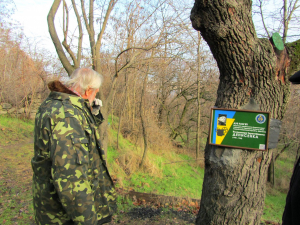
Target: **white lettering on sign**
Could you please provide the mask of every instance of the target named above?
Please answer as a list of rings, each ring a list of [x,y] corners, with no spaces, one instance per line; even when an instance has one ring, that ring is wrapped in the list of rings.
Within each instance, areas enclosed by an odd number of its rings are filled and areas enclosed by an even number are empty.
[[[233,136],[231,137],[241,137],[250,138],[254,138],[258,139],[258,136],[262,134],[251,133],[245,132],[237,132],[233,131]]]

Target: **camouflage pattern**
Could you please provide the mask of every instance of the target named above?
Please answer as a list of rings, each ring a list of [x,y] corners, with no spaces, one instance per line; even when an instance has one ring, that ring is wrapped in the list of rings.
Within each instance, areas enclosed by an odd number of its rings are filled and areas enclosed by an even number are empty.
[[[99,135],[96,128],[101,121],[92,115],[89,106],[89,102],[78,96],[65,93],[52,91],[48,97],[41,105],[37,113],[35,121],[34,152],[34,156],[31,161],[33,172],[33,201],[36,223],[40,225],[53,224],[86,224],[91,225],[96,224],[99,220],[104,219],[111,215],[116,209],[116,195],[113,183],[106,166],[104,159],[104,152],[100,149]]]

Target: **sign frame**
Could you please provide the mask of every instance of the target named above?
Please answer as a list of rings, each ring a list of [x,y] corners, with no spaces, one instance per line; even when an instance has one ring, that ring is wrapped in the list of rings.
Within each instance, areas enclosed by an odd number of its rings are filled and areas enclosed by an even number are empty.
[[[266,151],[268,150],[269,133],[270,125],[270,112],[261,111],[257,111],[238,109],[215,108],[211,108],[210,122],[209,133],[209,144],[211,145],[223,147],[227,147],[234,148],[251,150]],[[232,131],[233,135],[228,135],[227,142],[230,142],[228,141],[230,137],[233,139],[234,134],[239,133],[244,133],[242,132],[234,131],[233,128],[233,121],[229,129],[225,127],[222,129],[226,129],[223,131],[220,129],[214,129],[213,126],[215,127],[224,125],[224,119],[225,121],[225,125],[226,127],[227,115],[228,114],[217,114],[219,116],[217,120],[214,121],[213,120],[215,114],[216,116],[216,111],[229,111],[233,113],[237,112],[240,114],[244,114],[242,113],[248,114],[248,115],[252,113],[262,115],[267,121],[262,124],[258,125],[261,127],[254,127],[260,129],[265,128],[265,140],[262,144],[261,146],[265,145],[265,149],[250,147],[240,146],[233,143],[229,144],[221,144],[223,143],[217,144],[212,142],[212,136],[215,137],[220,136],[224,136],[223,140],[232,128]],[[216,121],[217,121],[218,125],[215,125]],[[267,115],[267,117],[266,118],[263,114]],[[240,123],[238,122],[237,121],[235,125]],[[258,134],[262,136],[264,135],[262,134]],[[248,127],[248,123],[246,123]],[[233,133],[233,131],[235,132],[237,133]],[[250,132],[254,132],[256,131],[252,131]],[[251,128],[250,125],[249,128]],[[258,138],[257,135],[256,138]],[[242,125],[241,128],[243,127]]]

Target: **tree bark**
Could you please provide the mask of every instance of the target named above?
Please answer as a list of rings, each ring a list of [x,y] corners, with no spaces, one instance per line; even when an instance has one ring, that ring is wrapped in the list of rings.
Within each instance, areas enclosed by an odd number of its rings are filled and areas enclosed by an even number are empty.
[[[256,34],[251,15],[252,1],[248,0],[235,1],[229,0],[217,0],[213,1],[201,0],[196,0],[191,13],[191,19],[193,27],[201,32],[202,37],[207,42],[220,70],[220,79],[215,106],[220,108],[239,109],[245,107],[253,97],[260,111],[269,111],[271,118],[282,120],[285,112],[290,94],[288,76],[288,67],[291,60],[286,49],[277,54],[271,42],[267,39],[259,39]],[[259,224],[263,209],[265,194],[268,167],[272,156],[272,151],[255,151],[216,147],[207,145],[205,151],[205,172],[200,209],[197,218],[196,224]]]

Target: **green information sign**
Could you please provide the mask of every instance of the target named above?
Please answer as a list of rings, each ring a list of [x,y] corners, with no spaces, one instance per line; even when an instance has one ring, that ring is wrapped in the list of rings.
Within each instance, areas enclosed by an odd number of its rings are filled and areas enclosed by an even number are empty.
[[[244,110],[228,109],[212,108],[211,113],[211,122],[210,127],[209,144],[218,146],[238,148],[254,150],[268,150],[268,141],[269,119],[269,112],[254,111]]]

